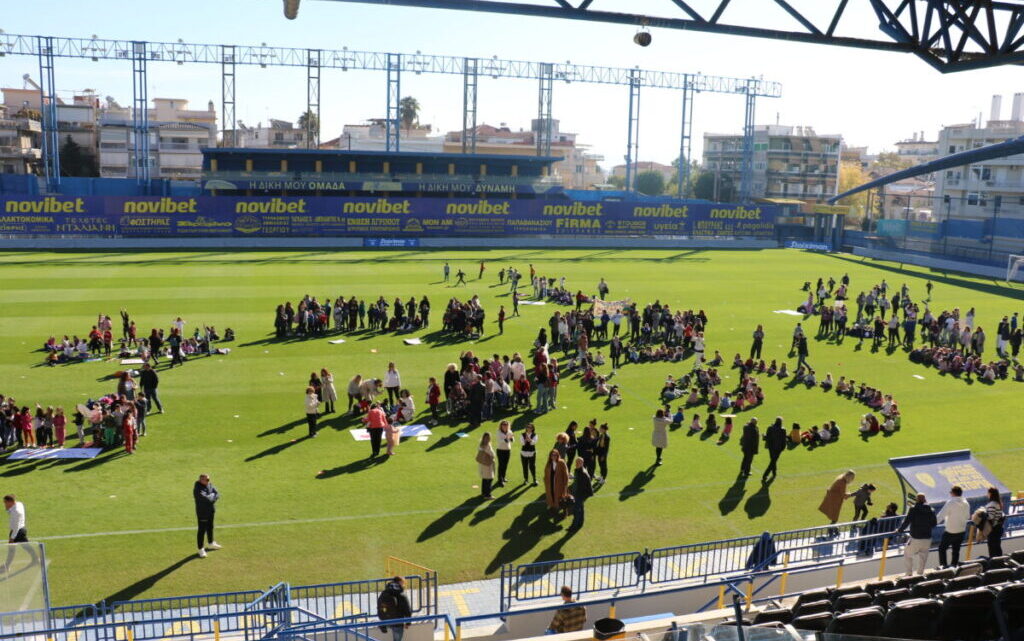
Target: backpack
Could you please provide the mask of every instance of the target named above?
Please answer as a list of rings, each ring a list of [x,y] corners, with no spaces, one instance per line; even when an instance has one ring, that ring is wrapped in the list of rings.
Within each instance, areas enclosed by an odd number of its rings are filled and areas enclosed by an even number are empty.
[[[378,596],[377,605],[377,617],[381,620],[385,620],[397,618],[398,608],[399,604],[396,596],[390,589],[386,589]],[[380,626],[381,632],[387,632],[387,626]]]

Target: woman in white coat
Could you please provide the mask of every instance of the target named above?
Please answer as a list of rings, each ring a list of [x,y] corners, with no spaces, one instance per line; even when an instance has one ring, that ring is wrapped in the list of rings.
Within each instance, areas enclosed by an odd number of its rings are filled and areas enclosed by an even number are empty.
[[[333,375],[324,367],[321,371],[321,382],[322,386],[321,393],[323,401],[325,405],[325,413],[333,413],[335,410],[335,403],[337,400],[337,393],[335,388]]]
[[[485,432],[482,436],[476,456],[476,461],[478,465],[478,473],[481,479],[481,495],[486,500],[492,499],[491,493],[491,489],[495,473],[495,453],[491,443],[491,436],[490,432]]]
[[[662,451],[668,447],[668,431],[672,419],[666,416],[664,410],[658,409],[653,419],[652,444],[655,448],[656,454],[656,460],[655,465],[661,466],[662,462]]]

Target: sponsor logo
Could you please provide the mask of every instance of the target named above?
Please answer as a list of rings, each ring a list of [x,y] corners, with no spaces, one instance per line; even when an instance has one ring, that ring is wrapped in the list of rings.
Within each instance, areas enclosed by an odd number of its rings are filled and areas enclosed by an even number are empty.
[[[585,219],[571,219],[559,219],[555,221],[555,225],[556,229],[575,230],[601,230],[601,223],[599,220]]]
[[[393,202],[383,198],[370,202],[346,202],[343,206],[342,213],[369,214],[410,214],[410,200],[404,200]]]
[[[832,251],[832,246],[828,243],[823,243],[804,241],[789,241],[785,244],[787,248],[821,251]]]
[[[450,203],[446,205],[445,213],[451,215],[510,215],[510,202],[506,201],[498,203],[490,203],[487,199],[474,202],[468,202]]]
[[[603,210],[603,204],[599,203],[592,205],[586,205],[579,202],[575,202],[570,205],[545,205],[543,209],[542,214],[546,216],[564,216],[568,217],[581,216],[593,216],[598,217],[604,215]]]
[[[236,218],[234,225],[235,230],[244,234],[251,234],[259,232],[262,227],[261,220],[258,216],[244,215]]]
[[[762,213],[761,207],[750,209],[743,206],[739,206],[732,209],[711,209],[710,214],[710,218],[715,219],[752,220],[760,220]]]
[[[124,215],[119,218],[119,224],[123,227],[158,227],[156,226],[169,227],[171,224],[171,219],[166,217],[140,216]]]
[[[306,213],[306,199],[300,199],[293,201],[286,201],[281,198],[276,197],[269,200],[251,201],[245,200],[237,202],[235,206],[235,214],[266,214],[270,213],[274,214],[285,213]]]
[[[189,213],[197,213],[197,202],[195,198],[181,199],[177,199],[169,197],[165,197],[155,200],[129,200],[124,202],[122,208],[122,213],[129,214],[166,214]]]
[[[83,197],[66,200],[61,200],[53,196],[49,196],[41,199],[23,200],[7,200],[5,204],[5,213],[14,213],[43,214],[62,213],[85,213],[85,205]],[[53,222],[51,218],[46,220],[29,220],[17,222]]]
[[[178,220],[176,225],[180,228],[194,228],[217,229],[221,228],[228,229],[233,227],[234,223],[227,221],[219,221],[200,216],[192,220]]]
[[[644,218],[687,218],[688,207],[684,205],[680,207],[673,207],[667,203],[657,207],[647,207],[641,206],[633,208],[633,216]]]

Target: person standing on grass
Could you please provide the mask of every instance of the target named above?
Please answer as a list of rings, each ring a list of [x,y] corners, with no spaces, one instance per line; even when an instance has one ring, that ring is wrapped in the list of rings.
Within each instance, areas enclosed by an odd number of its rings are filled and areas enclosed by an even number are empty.
[[[397,369],[394,362],[389,362],[386,370],[384,381],[384,385],[388,395],[388,401],[389,405],[395,404],[399,399],[399,394],[401,386],[401,381],[400,374]]]
[[[448,282],[450,274],[450,268],[449,264],[445,261],[443,268],[443,282]]]
[[[317,434],[317,423],[320,401],[314,387],[309,385],[306,389],[305,400],[305,414],[308,427],[308,437],[315,437]]]
[[[493,498],[491,494],[492,485],[495,475],[495,453],[491,443],[491,434],[488,432],[484,432],[481,439],[475,459],[478,466],[478,473],[481,479],[481,495],[483,499],[490,500]]]
[[[348,399],[346,412],[351,412],[354,404],[357,412],[359,408],[359,402],[361,394],[360,389],[362,382],[362,378],[360,374],[356,374],[347,384],[346,391]]]
[[[467,285],[465,279],[466,275],[463,270],[459,269],[456,274],[456,279],[455,286],[463,285]]]
[[[147,400],[147,407],[150,412],[154,403],[157,407],[158,413],[163,414],[163,408],[158,394],[159,376],[153,367],[148,363],[143,364],[140,376],[140,385]]]
[[[926,502],[925,494],[917,494],[915,503],[907,513],[896,533],[901,533],[909,527],[910,538],[905,547],[906,576],[911,576],[914,572],[915,561],[917,561],[917,574],[923,574],[930,548],[932,537],[932,533],[937,523],[937,519],[933,510]]]
[[[574,500],[573,505],[573,520],[568,530],[571,532],[577,531],[583,527],[585,518],[585,501],[593,495],[593,490],[592,479],[587,470],[585,460],[581,457],[576,459],[572,495]]]
[[[335,404],[337,400],[337,393],[334,382],[334,377],[326,368],[322,368],[320,373],[321,387],[321,395],[325,405],[325,413],[333,413],[335,410]]]
[[[495,437],[498,466],[497,483],[494,487],[501,488],[507,483],[507,471],[515,438],[514,434],[512,433],[509,421],[501,420]]]
[[[215,505],[220,497],[219,493],[211,482],[209,475],[201,473],[194,485],[193,492],[198,525],[197,540],[198,556],[205,559],[207,550],[219,550],[222,546],[215,541],[214,530]],[[208,542],[204,548],[204,539]]]
[[[137,444],[138,437],[137,426],[135,415],[135,408],[134,403],[126,403],[124,414],[121,423],[125,451],[129,454],[134,454]]]
[[[382,438],[384,431],[389,425],[386,414],[378,403],[372,403],[365,419],[367,431],[369,435],[371,443],[371,458],[379,457]]]
[[[797,364],[798,366],[810,367],[806,360],[808,355],[808,344],[806,335],[801,335],[797,340],[797,349],[798,359]]]
[[[773,480],[777,475],[777,463],[781,453],[785,450],[788,439],[783,424],[782,417],[777,417],[775,421],[766,430],[763,439],[770,458],[769,463],[762,476],[762,481],[767,482],[770,475]]]
[[[944,568],[959,566],[960,549],[963,541],[967,522],[970,518],[970,507],[966,499],[962,495],[962,488],[958,486],[953,486],[950,491],[950,498],[943,506],[936,517],[937,521],[945,527],[938,549],[940,566]],[[951,552],[950,563],[947,563],[947,553],[951,548]]]
[[[481,261],[479,265],[479,269],[478,280],[482,280],[485,270],[485,265],[484,261]]]
[[[23,503],[17,500],[14,494],[4,495],[4,504],[9,516],[9,545],[29,542],[27,534],[25,510]],[[9,547],[6,561],[2,569],[5,572],[9,571],[16,552],[16,547]],[[30,545],[24,548],[31,558],[31,565],[39,561]]]
[[[659,467],[662,463],[662,451],[668,447],[668,429],[671,423],[671,418],[666,416],[663,409],[658,409],[653,419],[652,443],[656,452],[656,458],[655,465]]]
[[[759,451],[760,434],[758,428],[756,418],[751,418],[744,426],[742,435],[740,439],[740,444],[743,455],[740,470],[740,476],[745,478],[751,476],[751,465],[754,457]]]
[[[499,310],[497,319],[497,323],[499,328],[499,334],[503,334],[503,328],[505,317],[505,310],[503,304]]]
[[[519,307],[520,297],[518,291],[514,291],[512,295],[513,309],[513,317],[519,316]]]
[[[610,449],[611,436],[608,433],[609,426],[606,422],[600,425],[594,450],[598,466],[599,474],[595,477],[599,484],[606,481],[608,473],[608,456]]]
[[[856,475],[853,470],[848,470],[836,478],[829,487],[823,500],[818,509],[829,519],[830,524],[834,525],[839,520],[843,502],[850,496],[847,492],[848,485],[854,481]]]
[[[753,340],[750,352],[750,359],[760,359],[761,357],[763,342],[765,335],[762,325],[759,324],[753,333]]]
[[[543,476],[545,483],[545,501],[549,512],[553,517],[557,515],[561,518],[563,509],[562,502],[568,491],[569,476],[567,464],[557,448],[551,450],[545,463]]]
[[[538,441],[538,437],[533,423],[528,423],[520,436],[520,455],[524,480],[524,484],[528,483],[532,486],[537,486],[536,463],[536,446]]]

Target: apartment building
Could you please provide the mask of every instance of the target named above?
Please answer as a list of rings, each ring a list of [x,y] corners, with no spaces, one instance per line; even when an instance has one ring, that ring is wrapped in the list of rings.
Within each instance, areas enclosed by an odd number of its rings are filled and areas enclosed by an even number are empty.
[[[837,134],[817,134],[811,126],[759,125],[754,129],[752,198],[781,198],[801,200],[812,203],[822,202],[837,193],[842,136]],[[729,177],[738,188],[741,182],[743,136],[739,134],[721,134],[709,133],[704,135],[703,169]]]
[[[224,139],[225,143],[235,147],[255,148],[299,149],[306,148],[308,135],[308,131],[292,122],[276,119],[270,119],[267,127],[261,122],[254,126],[247,126],[239,120],[239,127],[234,131],[224,131]]]
[[[22,109],[12,113],[7,105],[0,105],[0,173],[17,174],[39,174],[41,163],[41,124],[37,117],[31,117]]]
[[[217,125],[214,104],[210,101],[206,110],[190,110],[188,99],[156,98],[148,114],[148,130],[150,153],[150,177],[180,180],[199,180],[202,173],[202,148],[216,146]],[[135,176],[134,138],[132,110],[108,98],[106,107],[101,110],[99,117],[99,147],[100,173],[102,177],[124,178]]]

